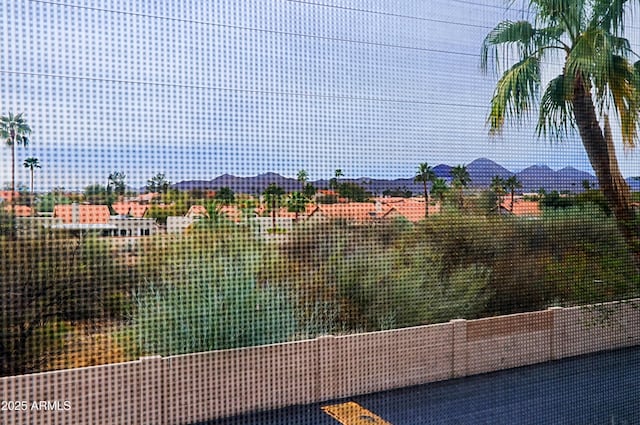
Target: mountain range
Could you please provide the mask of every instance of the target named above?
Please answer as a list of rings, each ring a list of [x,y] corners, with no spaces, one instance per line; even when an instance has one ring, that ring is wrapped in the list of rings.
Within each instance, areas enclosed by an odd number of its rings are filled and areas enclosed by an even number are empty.
[[[588,182],[590,187],[597,188],[597,178],[591,174],[571,167],[566,167],[556,171],[545,165],[534,165],[514,173],[494,161],[484,158],[478,158],[466,166],[471,179],[469,187],[479,189],[488,188],[493,177],[498,175],[504,179],[515,174],[523,186],[520,190],[524,192],[536,192],[542,189],[549,191],[566,191],[577,193],[584,191],[584,181]],[[174,188],[182,190],[214,190],[227,186],[237,193],[259,194],[263,192],[268,185],[274,183],[283,188],[287,192],[300,190],[301,184],[294,178],[284,177],[276,173],[271,172],[251,177],[241,177],[225,174],[208,181],[202,180],[182,181],[173,185]],[[386,190],[392,190],[399,189],[412,192],[416,194],[422,193],[422,184],[414,182],[413,177],[389,180],[364,178],[354,179],[340,179],[341,182],[353,182],[361,185],[374,195],[380,195]],[[451,165],[441,164],[432,168],[437,177],[442,178],[451,184]],[[317,180],[309,182],[319,189],[326,189],[329,185],[329,180]],[[640,181],[632,178],[627,179],[633,190],[640,190]]]

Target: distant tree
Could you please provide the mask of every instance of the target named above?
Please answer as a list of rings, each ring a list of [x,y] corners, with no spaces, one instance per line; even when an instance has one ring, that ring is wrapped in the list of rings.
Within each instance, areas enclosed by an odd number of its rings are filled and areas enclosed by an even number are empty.
[[[108,177],[107,190],[108,193],[114,193],[119,196],[123,196],[126,190],[126,186],[125,182],[126,176],[124,172],[119,171],[115,171],[110,173]]]
[[[265,190],[263,194],[268,205],[271,211],[272,223],[272,227],[274,231],[277,229],[276,221],[277,213],[277,209],[279,208],[282,198],[285,193],[283,189],[275,183],[271,183]]]
[[[218,190],[217,190],[214,196],[214,200],[218,202],[223,205],[232,205],[235,201],[235,193],[231,188],[227,187],[222,187]]]
[[[503,197],[506,192],[506,184],[505,179],[498,175],[495,175],[492,179],[490,185],[490,189],[496,196],[497,207],[499,212],[501,206],[503,202]]]
[[[505,185],[505,188],[509,191],[510,195],[510,211],[513,212],[514,204],[514,200],[515,190],[518,189],[522,188],[522,184],[519,180],[516,175],[512,175],[504,181]]]
[[[0,117],[0,138],[4,139],[7,146],[11,147],[12,153],[12,164],[11,168],[12,176],[11,191],[16,192],[15,175],[15,149],[16,145],[20,145],[27,146],[29,142],[28,136],[31,134],[31,129],[24,118],[24,112],[15,115],[9,111],[8,115]],[[14,196],[12,196],[12,205],[15,203]]]
[[[169,189],[171,184],[166,178],[164,173],[159,173],[147,180],[146,191],[149,193],[159,193],[166,194]]]
[[[570,207],[574,205],[573,201],[570,197],[566,196],[562,196],[559,192],[554,190],[554,191],[545,194],[540,202],[540,203],[543,208],[556,210],[561,209],[565,209]]]
[[[422,182],[423,184],[425,204],[425,218],[428,218],[429,212],[429,198],[428,183],[434,181],[436,177],[435,173],[432,168],[426,162],[419,164],[418,170],[414,178],[414,182]]]
[[[310,183],[306,183],[308,184],[305,184],[303,192],[306,197],[311,200],[316,195],[317,191],[316,187],[312,184]]]
[[[297,223],[300,213],[306,212],[306,207],[309,202],[309,200],[303,193],[299,192],[294,192],[289,195],[286,201],[288,211],[295,213],[295,220]]]
[[[302,169],[298,171],[297,176],[297,180],[301,185],[301,190],[304,191],[306,184],[308,180],[308,174],[306,170]]]
[[[436,197],[437,197],[440,203],[441,209],[444,202],[444,197],[449,190],[449,188],[445,180],[441,178],[437,178],[433,180],[431,190],[431,194]]]
[[[109,205],[113,204],[114,200],[113,194],[108,193],[106,187],[100,184],[94,184],[85,187],[83,193],[84,201],[93,204]]]
[[[458,193],[458,208],[461,209],[464,207],[463,191],[468,185],[471,181],[471,178],[467,169],[466,165],[457,165],[451,169],[452,181],[453,187],[457,189]]]
[[[32,212],[35,212],[34,205],[35,205],[34,198],[34,169],[36,168],[40,169],[41,167],[38,158],[30,157],[25,159],[23,166],[30,169],[30,174],[31,182],[30,186],[31,202]]]
[[[339,184],[338,188],[338,192],[340,196],[349,200],[353,202],[365,202],[369,199],[370,195],[364,188],[356,183],[352,182],[344,182]]]
[[[339,189],[340,183],[339,178],[343,176],[344,176],[343,171],[340,169],[336,169],[334,175],[334,176],[329,182],[329,188],[336,191]]]
[[[411,190],[409,190],[405,187],[399,188],[401,187],[397,187],[393,189],[386,189],[381,193],[385,197],[395,197],[410,198],[413,194]]]
[[[582,188],[586,191],[591,189],[591,184],[589,180],[587,179],[583,179],[581,182],[581,184]]]

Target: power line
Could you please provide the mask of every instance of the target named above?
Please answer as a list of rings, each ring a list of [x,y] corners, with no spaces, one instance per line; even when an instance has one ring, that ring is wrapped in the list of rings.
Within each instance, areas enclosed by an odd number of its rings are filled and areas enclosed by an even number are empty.
[[[240,26],[213,22],[163,16],[116,10],[65,4],[43,0],[29,0],[30,2],[58,6],[119,14],[180,22],[197,24],[250,31],[281,35],[330,41],[334,41],[353,44],[358,44],[381,47],[416,51],[451,54],[465,56],[479,56],[475,54],[412,46],[356,40],[351,39],[308,34],[297,33],[282,31]],[[440,21],[436,21],[441,23],[458,24],[454,22]],[[466,25],[472,27],[474,25]]]
[[[376,11],[365,9],[333,5],[329,5],[322,3],[317,3],[306,0],[283,0],[292,3],[296,3],[320,7],[342,10],[352,11],[362,13],[373,14],[377,15],[402,18],[430,22],[464,26],[489,29],[493,27],[483,25],[471,24],[459,22],[429,18],[388,12]]]

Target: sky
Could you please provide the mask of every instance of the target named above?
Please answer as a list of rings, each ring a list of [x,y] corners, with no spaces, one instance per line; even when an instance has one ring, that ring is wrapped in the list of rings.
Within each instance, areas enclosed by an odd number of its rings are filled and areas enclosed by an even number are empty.
[[[481,73],[479,52],[483,38],[501,20],[528,17],[518,4],[506,11],[503,0],[220,0],[205,2],[198,0],[5,0],[0,3],[0,113],[23,111],[33,130],[30,147],[17,149],[18,164],[31,155],[39,158],[42,168],[36,172],[36,191],[59,187],[75,190],[94,183],[106,184],[108,173],[123,171],[130,187],[142,187],[148,178],[162,171],[171,182],[196,179],[209,180],[224,173],[248,177],[270,171],[294,178],[299,169],[307,170],[311,180],[330,178],[339,167],[347,178],[404,178],[414,176],[419,163],[457,165],[485,156],[516,172],[533,164],[546,164],[555,169],[570,166],[592,172],[580,141],[575,137],[560,145],[537,139],[531,123],[507,129],[500,138],[489,138],[485,120],[497,75]],[[625,152],[618,146],[620,166],[626,176],[640,175],[638,152]],[[10,182],[10,148],[0,147],[0,184]],[[626,32],[637,52],[640,29],[628,24]],[[17,180],[28,186],[29,171],[19,166]],[[551,78],[559,65],[550,63],[544,78]]]

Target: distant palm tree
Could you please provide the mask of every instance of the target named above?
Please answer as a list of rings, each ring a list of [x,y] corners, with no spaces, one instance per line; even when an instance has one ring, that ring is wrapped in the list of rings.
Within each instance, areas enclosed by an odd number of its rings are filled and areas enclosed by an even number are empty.
[[[36,168],[40,169],[41,167],[38,158],[30,157],[25,159],[23,166],[30,169],[31,185],[30,184],[31,202],[32,213],[33,212],[34,206],[34,169]]]
[[[428,188],[428,182],[432,182],[436,177],[435,173],[432,168],[426,162],[419,164],[418,170],[414,178],[414,182],[421,182],[423,183],[425,203],[425,218],[428,218],[429,195]]]
[[[505,183],[505,179],[498,175],[495,175],[492,179],[490,185],[490,190],[494,192],[496,196],[497,201],[497,207],[499,213],[503,201],[502,197],[506,192]]]
[[[272,182],[265,190],[263,193],[265,197],[266,202],[270,205],[272,220],[272,227],[275,232],[276,228],[277,207],[279,207],[282,197],[285,193],[283,189],[279,186]]]
[[[306,207],[309,202],[308,198],[304,194],[300,192],[293,192],[287,199],[287,208],[289,212],[295,212],[295,222],[298,222],[299,214],[305,211]]]
[[[307,182],[309,177],[307,171],[303,169],[302,169],[298,171],[297,176],[297,180],[301,185],[301,191],[304,191]]]
[[[329,182],[329,187],[334,190],[338,190],[340,185],[339,184],[339,177],[340,177],[344,176],[343,171],[340,169],[336,169],[334,174],[334,178],[332,178]]]
[[[514,198],[515,190],[521,188],[522,188],[522,184],[518,179],[516,175],[512,175],[504,181],[504,185],[507,190],[509,190],[510,194],[510,211],[513,212],[514,204]]]
[[[446,180],[441,178],[437,178],[433,180],[431,190],[431,194],[439,199],[441,209],[444,202],[444,198],[445,194],[449,191],[449,187],[447,185]]]
[[[12,150],[12,164],[11,168],[12,176],[12,182],[11,186],[12,194],[12,206],[14,205],[15,201],[13,194],[16,192],[15,183],[15,149],[16,145],[20,145],[27,146],[29,142],[29,136],[31,132],[31,129],[23,117],[24,113],[19,113],[15,115],[9,111],[8,115],[0,117],[0,138],[4,139],[7,146],[10,146]]]
[[[458,205],[459,209],[462,209],[464,205],[463,192],[464,188],[466,188],[471,181],[471,178],[467,169],[466,165],[457,165],[451,169],[452,180],[452,184],[458,191]]]

